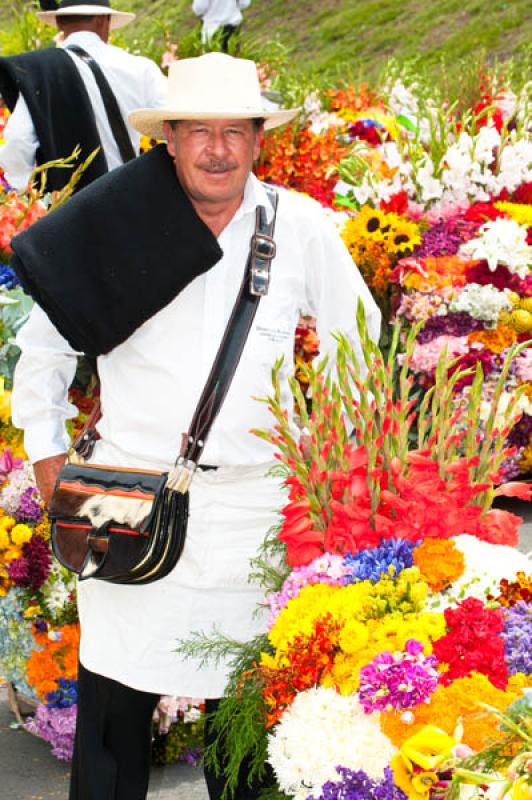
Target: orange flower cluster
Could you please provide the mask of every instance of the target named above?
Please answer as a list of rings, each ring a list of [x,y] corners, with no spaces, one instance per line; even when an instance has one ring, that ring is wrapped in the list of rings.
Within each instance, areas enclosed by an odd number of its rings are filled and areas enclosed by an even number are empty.
[[[295,638],[280,665],[274,665],[273,660],[264,654],[259,669],[263,683],[262,693],[266,707],[266,727],[270,728],[278,722],[284,712],[292,703],[296,694],[319,684],[323,677],[333,668],[335,650],[337,646],[338,628],[329,614],[317,621],[311,637],[299,636]]]
[[[383,303],[387,300],[392,272],[392,260],[386,251],[386,247],[382,242],[365,239],[350,240],[347,245],[353,259],[365,281],[372,291],[378,303]]]
[[[380,723],[382,730],[396,746],[400,747],[404,741],[427,725],[435,723],[449,735],[453,735],[457,725],[461,720],[464,728],[463,743],[469,746],[476,751],[483,749],[488,741],[503,738],[503,734],[494,726],[492,716],[478,705],[480,701],[501,710],[505,709],[521,695],[521,689],[526,679],[520,674],[511,677],[506,690],[497,689],[484,675],[475,673],[469,677],[458,679],[448,686],[440,686],[432,695],[429,703],[423,703],[415,707],[406,715],[395,712],[381,713]],[[405,717],[409,722],[404,721]]]
[[[319,339],[316,330],[316,321],[310,318],[306,318],[302,317],[299,322],[295,333],[294,354],[296,370],[296,377],[305,393],[308,387],[308,380],[302,369],[303,365],[310,364],[319,354]]]
[[[377,95],[369,87],[368,83],[363,83],[357,88],[352,85],[338,89],[332,88],[327,91],[325,97],[325,103],[330,110],[337,113],[349,115],[349,111],[357,114],[361,111],[375,107]]]
[[[433,592],[440,592],[446,588],[463,574],[465,567],[465,561],[462,552],[458,550],[452,540],[434,539],[426,539],[414,551],[413,555],[414,563],[420,570],[422,578],[427,582]]]
[[[485,348],[496,354],[500,353],[508,348],[515,343],[517,336],[516,332],[512,326],[500,324],[496,328],[476,331],[468,335],[468,344],[478,343],[482,344]]]
[[[56,680],[61,677],[73,680],[77,678],[78,651],[79,645],[79,625],[75,623],[66,625],[54,631],[40,632],[34,626],[33,635],[35,640],[40,649],[33,651],[26,665],[26,674],[29,685],[33,687],[39,698],[44,701],[48,693],[57,689]],[[50,638],[51,633],[54,638]]]
[[[468,262],[457,256],[430,256],[423,259],[405,258],[399,262],[394,275],[395,280],[399,279],[404,287],[431,293],[447,287],[463,287],[466,282],[466,272],[472,262]]]
[[[0,195],[0,250],[7,254],[12,253],[10,244],[13,237],[30,226],[34,222],[41,217],[45,215],[46,209],[39,199],[30,196],[29,200],[25,200],[14,192],[10,192],[6,195]]]
[[[494,599],[501,605],[507,607],[511,607],[520,601],[524,601],[528,603],[532,602],[532,576],[528,576],[523,572],[518,572],[515,581],[510,581],[507,579],[502,579],[500,583],[500,595]]]
[[[347,153],[348,145],[339,141],[336,130],[331,128],[319,135],[312,133],[308,126],[297,131],[291,126],[287,126],[283,131],[270,134],[265,138],[261,161],[256,171],[258,179],[277,185],[288,187],[309,194],[325,206],[332,207],[334,199],[334,189],[337,179],[334,167]]]

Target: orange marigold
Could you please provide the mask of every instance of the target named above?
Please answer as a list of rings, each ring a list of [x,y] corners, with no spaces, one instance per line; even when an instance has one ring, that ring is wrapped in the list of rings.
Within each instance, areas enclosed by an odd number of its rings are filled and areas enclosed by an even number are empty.
[[[474,672],[471,676],[458,679],[448,686],[441,685],[433,694],[428,703],[423,703],[411,710],[410,715],[412,721],[410,725],[403,721],[404,713],[388,712],[381,714],[380,723],[382,730],[396,746],[400,747],[404,741],[428,724],[435,724],[449,735],[453,735],[458,722],[463,722],[464,733],[462,741],[476,751],[483,749],[487,744],[502,737],[493,722],[493,716],[478,705],[482,702],[501,710],[505,709],[520,696],[522,687],[532,682],[532,676],[515,675],[510,678],[506,690],[497,689],[485,676]]]
[[[77,678],[78,653],[79,645],[79,624],[69,624],[50,632],[41,632],[34,628],[33,633],[34,638],[39,648],[33,651],[26,665],[26,675],[29,685],[33,687],[39,698],[44,701],[48,693],[57,689],[56,680],[61,677],[73,680]],[[50,638],[50,633],[58,639]]]
[[[470,267],[471,263],[457,256],[430,256],[421,260],[422,270],[410,272],[403,280],[403,285],[407,288],[411,288],[423,292],[431,292],[436,289],[441,289],[449,286],[458,288],[466,284],[466,269]]]
[[[490,330],[481,330],[472,332],[468,337],[468,344],[479,343],[494,353],[500,353],[510,347],[516,341],[517,337],[516,331],[510,326],[506,325],[499,325],[495,328]]]
[[[422,578],[427,582],[433,592],[439,592],[446,588],[463,574],[465,567],[465,560],[462,552],[458,550],[452,540],[434,539],[427,539],[413,552],[414,563],[420,570]]]

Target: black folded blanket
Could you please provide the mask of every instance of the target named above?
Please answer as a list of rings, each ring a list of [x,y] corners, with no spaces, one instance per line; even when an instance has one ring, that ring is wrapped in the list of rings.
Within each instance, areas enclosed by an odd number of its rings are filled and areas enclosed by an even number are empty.
[[[52,322],[74,349],[93,357],[107,353],[125,340],[141,325],[175,298],[193,279],[209,270],[223,255],[215,236],[197,215],[177,179],[173,163],[162,144],[149,152],[100,178],[60,207],[14,238],[12,264],[24,288],[44,310]]]

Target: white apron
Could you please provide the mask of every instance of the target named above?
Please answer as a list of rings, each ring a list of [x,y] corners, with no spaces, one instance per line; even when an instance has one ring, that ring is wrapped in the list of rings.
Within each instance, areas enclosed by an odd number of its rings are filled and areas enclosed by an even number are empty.
[[[220,633],[244,642],[266,629],[267,611],[257,609],[264,592],[248,581],[250,559],[256,556],[269,528],[278,521],[278,513],[286,499],[278,478],[265,477],[272,463],[246,467],[222,467],[217,470],[197,471],[190,491],[190,513],[185,547],[180,560],[170,575],[151,584],[139,586],[124,586],[91,579],[78,583],[78,603],[81,628],[80,660],[87,669],[137,689],[162,694],[215,698],[223,695],[228,673],[226,665],[208,665],[200,669],[197,661],[183,658],[175,652],[176,640],[189,638],[192,632]],[[92,462],[150,469],[168,469],[168,465],[137,462],[133,465],[125,454],[101,440],[96,446]]]

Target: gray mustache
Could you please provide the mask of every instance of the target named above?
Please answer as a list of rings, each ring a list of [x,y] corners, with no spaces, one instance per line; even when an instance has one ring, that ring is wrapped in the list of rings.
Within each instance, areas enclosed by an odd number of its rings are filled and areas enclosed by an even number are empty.
[[[212,159],[202,163],[200,165],[201,168],[214,173],[219,172],[223,172],[228,170],[232,170],[236,168],[234,164],[227,162],[223,160]]]

